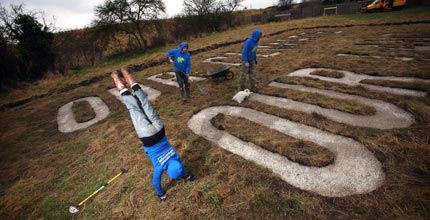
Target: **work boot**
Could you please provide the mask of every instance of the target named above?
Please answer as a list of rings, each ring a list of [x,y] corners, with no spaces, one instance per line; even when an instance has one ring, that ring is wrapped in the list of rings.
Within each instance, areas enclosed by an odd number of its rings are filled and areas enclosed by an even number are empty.
[[[185,92],[183,88],[181,88],[180,90],[180,94],[183,102],[184,101],[185,103],[186,99]]]
[[[111,73],[111,77],[113,78],[115,85],[117,89],[117,90],[121,92],[122,90],[126,89],[126,87],[124,83],[118,75],[119,74],[115,71]]]
[[[190,93],[190,88],[189,87],[185,87],[186,95],[187,98],[191,98]]]
[[[136,84],[137,84],[137,83],[131,75],[126,69],[122,68],[121,67],[121,72],[124,78],[129,86],[132,87]]]

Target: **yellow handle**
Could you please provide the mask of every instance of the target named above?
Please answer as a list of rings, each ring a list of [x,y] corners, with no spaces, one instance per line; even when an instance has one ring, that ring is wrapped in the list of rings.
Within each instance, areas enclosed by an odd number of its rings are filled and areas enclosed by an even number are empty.
[[[87,197],[82,201],[77,205],[80,206],[92,197],[106,186],[103,186],[101,187],[97,190]]]
[[[107,182],[107,184],[109,184],[117,178],[123,173],[121,172],[117,174],[117,175]]]
[[[94,192],[79,203],[78,206],[81,206],[83,204],[92,197],[105,187],[106,185],[104,185],[102,186]],[[124,172],[121,172],[119,173],[108,181],[107,182],[107,186],[108,185],[122,174]]]

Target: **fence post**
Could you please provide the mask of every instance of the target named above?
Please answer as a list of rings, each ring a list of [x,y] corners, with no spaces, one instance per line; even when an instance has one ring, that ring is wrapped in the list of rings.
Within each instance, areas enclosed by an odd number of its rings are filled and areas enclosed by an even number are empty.
[[[324,15],[323,13],[324,17],[326,14],[326,10],[333,10],[334,9],[337,16],[337,6],[333,6],[335,7],[330,7],[324,8]]]

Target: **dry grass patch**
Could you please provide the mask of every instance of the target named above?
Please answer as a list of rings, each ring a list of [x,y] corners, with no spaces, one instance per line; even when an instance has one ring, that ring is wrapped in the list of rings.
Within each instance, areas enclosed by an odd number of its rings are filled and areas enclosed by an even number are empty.
[[[315,75],[327,77],[336,78],[340,78],[344,77],[344,74],[342,72],[334,71],[320,70],[316,70],[314,71],[309,74],[314,75]]]
[[[82,123],[88,121],[92,119],[96,116],[96,114],[90,104],[86,101],[75,101],[77,102],[73,102],[72,109],[73,112],[76,120],[78,123]]]
[[[253,143],[271,152],[279,154],[286,157],[290,160],[306,166],[317,167],[324,167],[334,162],[334,155],[328,150],[319,146],[314,143],[307,141],[298,140],[272,129],[267,128],[254,122],[242,118],[221,114],[219,114],[211,120],[212,124],[218,129],[223,130],[235,136],[244,141]]]

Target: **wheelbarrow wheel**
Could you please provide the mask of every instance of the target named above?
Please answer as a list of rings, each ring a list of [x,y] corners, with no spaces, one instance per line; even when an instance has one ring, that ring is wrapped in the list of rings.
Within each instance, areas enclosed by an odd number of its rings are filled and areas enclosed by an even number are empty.
[[[234,78],[234,73],[231,71],[230,71],[225,75],[225,79],[228,80],[230,80]]]

